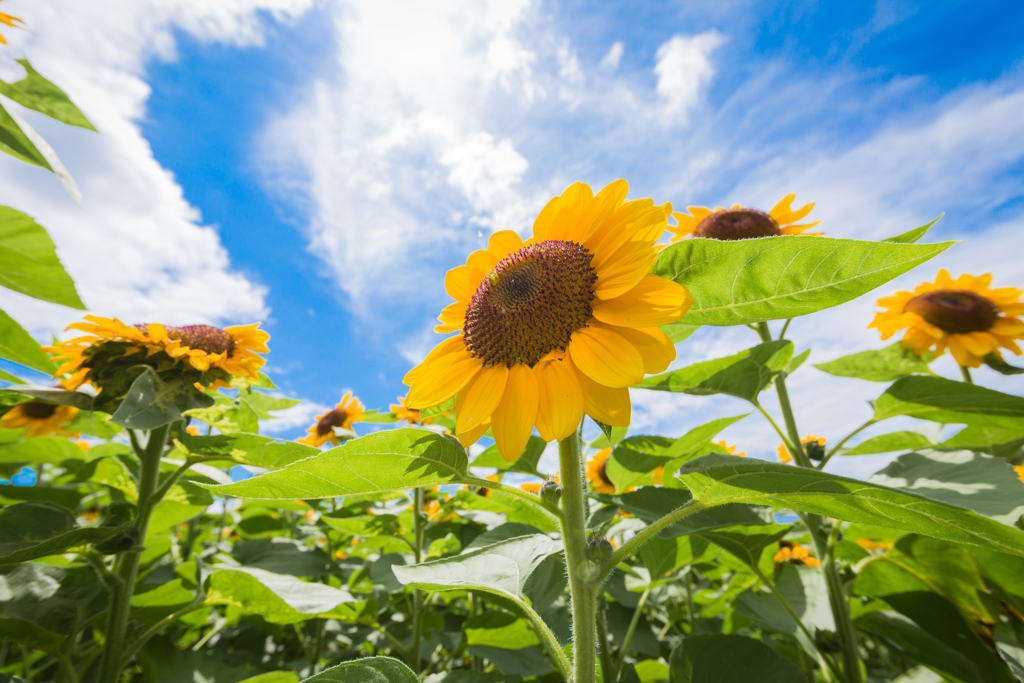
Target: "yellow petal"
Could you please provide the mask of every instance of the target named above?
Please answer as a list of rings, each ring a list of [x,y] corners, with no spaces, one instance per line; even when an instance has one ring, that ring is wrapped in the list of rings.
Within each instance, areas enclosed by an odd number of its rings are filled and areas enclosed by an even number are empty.
[[[605,186],[594,198],[580,217],[580,243],[586,243],[590,237],[597,231],[602,230],[604,225],[622,203],[628,192],[628,183],[623,179],[619,179]]]
[[[781,226],[797,222],[809,214],[815,205],[813,202],[795,211],[791,209],[791,204],[795,198],[795,194],[790,194],[781,200],[768,214]]]
[[[477,442],[486,432],[492,426],[489,419],[479,426],[468,431],[457,435],[459,441],[463,448],[467,448]]]
[[[488,243],[488,250],[498,262],[507,256],[523,247],[523,242],[519,235],[513,231],[509,230],[503,230],[492,234]]]
[[[482,361],[470,354],[463,345],[463,349],[458,349],[426,361],[409,373],[416,373],[410,382],[408,374],[405,379],[410,386],[407,402],[410,408],[419,409],[436,406],[446,401],[459,392],[482,368]]]
[[[596,301],[592,312],[596,319],[609,324],[625,327],[655,327],[676,322],[684,316],[692,304],[692,300],[687,290],[676,282],[649,273],[634,287],[625,293],[615,298]]]
[[[533,370],[527,365],[517,364],[509,370],[503,396],[491,417],[493,435],[500,454],[508,462],[515,460],[525,448],[533,429],[538,407],[538,384]]]
[[[567,356],[551,360],[542,360],[534,369],[538,386],[538,405],[536,425],[541,437],[546,441],[562,440],[572,434],[578,426],[584,414],[583,395],[576,372]]]
[[[609,221],[610,229],[595,236],[601,238],[588,240],[584,245],[595,254],[591,265],[599,271],[607,265],[622,258],[624,254],[641,244],[649,248],[655,244],[664,233],[667,226],[667,217],[670,213],[671,206],[667,204],[659,207],[651,206],[652,200],[639,200],[638,204],[645,202],[649,204],[645,210],[630,212],[634,214],[630,219],[619,222]]]
[[[486,274],[493,270],[498,261],[493,256],[487,249],[473,251],[467,259],[467,265],[477,269]]]
[[[578,377],[582,392],[585,412],[593,418],[610,426],[625,427],[629,425],[631,417],[631,408],[629,390],[625,388],[613,388],[596,383],[580,371]]]
[[[598,277],[595,287],[595,296],[599,299],[610,299],[621,295],[636,286],[650,271],[658,255],[658,250],[643,244],[628,244],[618,251],[615,257],[597,271]]]
[[[465,350],[463,338],[459,335],[442,341],[430,351],[425,359],[420,364],[409,371],[403,379],[403,383],[407,385],[411,385],[420,373],[422,368],[439,358],[443,356]]]
[[[451,304],[443,309],[438,319],[442,324],[435,327],[434,331],[440,333],[447,333],[463,329],[468,303],[462,301]]]
[[[615,331],[636,347],[644,362],[644,373],[649,374],[657,374],[665,371],[676,357],[676,348],[666,334],[656,327],[636,328],[616,327]]]
[[[477,427],[490,417],[501,400],[508,375],[508,368],[504,365],[496,365],[482,368],[459,392],[455,407],[457,420],[456,425],[456,433],[461,433]]]
[[[457,301],[469,301],[485,276],[485,272],[477,268],[468,265],[454,268],[448,271],[445,278],[445,287],[448,294]]]
[[[535,237],[545,240],[570,240],[577,241],[580,230],[579,218],[593,198],[593,193],[589,186],[581,182],[577,182],[565,190],[551,208],[553,215],[541,234],[535,230]],[[549,211],[547,206],[544,211]]]
[[[572,335],[568,351],[573,364],[581,373],[606,386],[617,387],[626,387],[635,385],[643,379],[643,360],[636,348],[623,337],[606,326],[592,326],[575,331]]]

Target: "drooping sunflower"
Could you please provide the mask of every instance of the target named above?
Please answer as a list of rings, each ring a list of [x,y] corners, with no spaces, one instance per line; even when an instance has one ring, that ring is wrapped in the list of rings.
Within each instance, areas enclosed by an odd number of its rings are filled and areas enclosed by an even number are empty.
[[[58,370],[58,375],[71,374],[61,385],[72,391],[85,383],[93,384],[99,391],[112,386],[111,380],[127,366],[149,364],[160,374],[176,371],[203,385],[214,387],[228,386],[227,380],[233,376],[259,382],[258,370],[266,361],[257,353],[268,353],[269,334],[258,329],[259,323],[222,329],[208,325],[166,326],[156,323],[127,325],[117,320],[86,315],[85,322],[74,323],[67,328],[82,331],[88,335],[57,343],[42,350],[57,354],[56,360],[65,361]]]
[[[900,344],[920,355],[932,349],[936,358],[948,349],[958,364],[965,367],[979,367],[989,354],[1000,357],[1002,347],[1020,356],[1022,352],[1016,341],[1024,338],[1024,323],[1019,316],[1024,315],[1024,304],[1020,300],[1023,290],[1012,288],[990,288],[992,276],[988,274],[977,277],[965,274],[954,280],[945,269],[939,271],[934,283],[925,282],[910,292],[902,291],[878,300],[877,304],[887,310],[877,313],[869,327],[878,328],[884,341],[902,329],[907,329]]]
[[[27,428],[26,436],[33,437],[52,435],[67,436],[71,434],[62,428],[72,421],[79,411],[78,408],[39,401],[29,401],[14,406],[0,418],[0,427],[11,429]]]
[[[13,28],[25,29],[24,21],[17,17],[0,12],[0,23]],[[1,33],[0,36],[0,44],[7,44],[7,41]]]
[[[339,435],[337,430],[351,431],[353,424],[363,420],[365,413],[365,409],[361,402],[351,392],[347,392],[335,407],[316,417],[317,422],[308,429],[308,435],[297,441],[318,448],[329,441],[334,445],[339,445]]]
[[[625,427],[630,421],[629,387],[638,383],[646,373],[662,372],[676,356],[674,345],[658,327],[681,319],[692,302],[687,290],[670,280],[648,273],[658,254],[655,245],[665,229],[671,205],[655,206],[651,199],[625,201],[628,184],[619,179],[594,196],[590,187],[578,182],[547,204],[534,223],[533,236],[525,242],[512,230],[492,234],[487,249],[472,253],[465,264],[446,273],[446,291],[457,300],[442,311],[436,332],[460,332],[439,344],[404,380],[410,387],[408,406],[415,408],[433,407],[455,396],[456,434],[464,447],[474,443],[491,427],[500,454],[508,461],[518,457],[535,426],[545,441],[564,439],[573,433],[585,413],[606,424]]]
[[[737,204],[728,209],[718,207],[713,210],[705,207],[687,207],[688,213],[675,212],[671,215],[678,221],[678,226],[669,225],[667,229],[674,233],[671,242],[676,242],[689,236],[722,240],[735,240],[783,235],[798,235],[817,225],[820,221],[803,224],[796,223],[807,216],[814,207],[813,202],[795,211],[790,207],[796,196],[790,193],[767,213]],[[824,233],[805,233],[809,235],[820,235]]]
[[[807,451],[810,444],[812,448],[816,445],[822,449],[827,441],[825,437],[819,437],[813,434],[804,438],[801,443]],[[793,458],[785,444],[779,444],[777,451],[778,460],[782,463],[786,463],[791,462]]]
[[[428,425],[433,423],[433,417],[422,418],[420,410],[409,408],[407,402],[407,397],[397,397],[398,404],[389,404],[392,413],[398,421],[404,420],[409,424],[424,424]]]
[[[820,561],[811,555],[811,551],[803,547],[798,543],[785,541],[780,541],[780,548],[774,557],[774,562],[777,564],[787,562],[814,567],[820,566]]]
[[[602,449],[588,462],[586,477],[590,482],[594,492],[601,493],[614,494],[616,491],[615,485],[610,479],[607,472],[607,461],[611,453],[611,449]]]

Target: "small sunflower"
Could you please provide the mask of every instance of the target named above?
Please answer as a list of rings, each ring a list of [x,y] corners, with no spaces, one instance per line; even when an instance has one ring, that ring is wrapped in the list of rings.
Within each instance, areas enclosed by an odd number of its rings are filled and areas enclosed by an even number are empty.
[[[855,541],[858,546],[870,552],[877,550],[888,550],[894,548],[894,542],[888,541],[864,538],[860,538]]]
[[[363,420],[365,413],[364,407],[361,402],[348,391],[334,409],[329,410],[316,418],[317,422],[308,429],[308,435],[297,441],[318,448],[329,441],[336,446],[339,442],[338,430],[351,431],[353,424]]]
[[[809,444],[814,444],[823,448],[827,442],[826,438],[815,435],[809,435],[801,441],[802,445],[807,448]],[[778,460],[782,463],[787,463],[792,461],[792,456],[784,444],[779,444],[777,451]]]
[[[586,476],[595,492],[601,493],[614,494],[616,491],[614,484],[607,475],[607,461],[611,453],[611,449],[602,449],[591,459],[587,465],[587,471]]]
[[[779,550],[774,557],[774,562],[778,564],[786,562],[814,567],[820,566],[819,560],[811,555],[811,553],[808,549],[803,547],[798,543],[785,541],[781,541]]]
[[[437,333],[459,332],[439,344],[404,380],[410,387],[408,405],[417,409],[437,405],[455,396],[456,434],[464,447],[474,443],[491,427],[501,456],[512,461],[522,452],[535,425],[544,441],[561,440],[572,434],[585,413],[608,425],[628,426],[631,408],[628,388],[640,382],[645,374],[663,372],[676,356],[675,346],[657,326],[680,320],[692,302],[687,290],[673,281],[648,273],[658,254],[655,245],[665,229],[671,205],[655,206],[650,198],[625,202],[628,184],[619,179],[594,196],[590,187],[578,182],[547,204],[534,223],[533,237],[525,241],[510,230],[492,234],[487,249],[472,253],[465,264],[446,273],[446,291],[456,300],[442,311]]]
[[[66,328],[86,332],[88,336],[78,337],[42,349],[58,355],[54,360],[65,361],[58,370],[58,375],[71,374],[61,385],[72,391],[86,382],[101,390],[109,383],[106,371],[123,369],[120,359],[127,358],[131,365],[149,364],[162,374],[175,369],[194,377],[193,370],[201,374],[196,381],[214,388],[226,385],[230,376],[242,377],[255,382],[259,381],[258,370],[266,361],[257,354],[269,352],[266,343],[270,335],[258,328],[259,323],[222,329],[208,325],[166,326],[156,323],[127,325],[116,319],[86,316],[86,322],[75,323]]]
[[[733,455],[736,457],[745,457],[746,453],[735,453],[737,446],[733,445],[729,446],[725,440],[721,440],[715,443],[725,450],[728,454]]]
[[[24,30],[25,26],[24,21],[19,18],[0,12],[0,23],[10,27]],[[1,33],[0,36],[0,44],[7,44],[7,41]]]
[[[60,405],[39,401],[29,401],[13,407],[0,418],[0,427],[11,429],[15,429],[27,427],[26,436],[33,437],[52,435],[69,436],[69,432],[64,431],[63,427],[73,420],[79,411],[76,407]]]
[[[397,397],[398,404],[390,404],[391,411],[397,420],[404,420],[409,424],[424,424],[428,425],[433,423],[433,417],[422,418],[420,410],[409,408],[407,404],[407,397]]]
[[[1014,470],[1017,474],[1020,480],[1024,483],[1024,464],[1014,466]]]
[[[922,283],[912,292],[901,291],[876,303],[887,310],[877,313],[869,327],[878,328],[884,341],[902,329],[907,329],[900,344],[920,355],[932,349],[936,357],[949,350],[956,362],[965,367],[979,367],[989,353],[1001,358],[1000,347],[1019,355],[1023,353],[1015,340],[1024,339],[1024,323],[1019,316],[1024,315],[1024,304],[1020,300],[1023,290],[1012,288],[990,289],[992,276],[988,274],[977,277],[965,274],[954,281],[945,269],[939,271],[935,283]]]
[[[789,194],[767,213],[737,204],[728,209],[718,207],[713,210],[705,207],[686,207],[689,213],[675,212],[671,215],[678,221],[678,226],[667,226],[674,234],[670,242],[676,242],[688,236],[721,240],[735,240],[783,235],[798,235],[817,225],[819,221],[803,224],[796,223],[807,216],[814,207],[814,202],[795,211],[790,207],[796,195]],[[810,235],[820,235],[824,233],[806,233]]]

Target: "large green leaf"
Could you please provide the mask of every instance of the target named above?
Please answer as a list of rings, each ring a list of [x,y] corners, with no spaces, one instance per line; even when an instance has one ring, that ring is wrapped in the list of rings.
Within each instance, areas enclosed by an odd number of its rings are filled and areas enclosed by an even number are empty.
[[[44,463],[58,466],[70,460],[84,461],[94,459],[95,455],[66,439],[57,437],[37,437],[7,444],[0,444],[0,462],[17,462]]]
[[[289,624],[320,616],[331,616],[340,605],[356,601],[347,591],[316,583],[308,583],[292,576],[277,574],[257,568],[222,567],[209,576],[207,583],[207,603],[233,605],[246,613],[259,615],[271,623]]]
[[[979,386],[938,377],[909,376],[896,381],[875,403],[875,421],[903,415],[943,423],[965,424],[982,427],[996,427],[1009,429],[1024,428],[1024,398],[1006,394]]]
[[[53,375],[57,369],[46,354],[40,350],[40,345],[26,330],[5,312],[0,309],[0,357],[49,375]]]
[[[670,683],[748,683],[753,680],[762,683],[806,683],[807,678],[795,664],[759,641],[742,635],[688,635],[672,652],[670,662]]]
[[[471,618],[463,625],[463,631],[468,645],[490,646],[514,650],[540,645],[540,640],[534,632],[528,620],[520,618],[510,613],[496,612],[488,612]]]
[[[303,683],[419,683],[419,679],[411,670],[398,660],[385,657],[372,657],[344,663],[326,670],[312,677],[303,680]]]
[[[1024,444],[1024,421],[1016,426],[1006,427],[979,425],[969,425],[950,438],[939,444],[940,448],[965,449],[988,453],[1003,458],[1014,458]]]
[[[349,441],[338,447],[294,463],[281,469],[229,485],[207,486],[214,494],[263,499],[317,499],[390,491],[460,482],[466,478],[467,458],[464,450],[452,438],[426,430],[404,428],[380,432]]]
[[[784,339],[764,343],[729,357],[702,362],[677,370],[646,378],[637,386],[642,388],[699,395],[726,394],[756,402],[758,394],[770,385],[776,375],[785,370],[792,357],[794,348],[792,342]]]
[[[95,128],[62,90],[37,72],[26,58],[14,60],[26,70],[25,77],[13,83],[0,82],[0,93],[21,105],[67,124],[95,131]]]
[[[785,536],[793,527],[775,524],[762,525],[727,527],[707,530],[699,532],[699,536],[712,542],[735,556],[749,566],[757,568],[765,549],[775,544]]]
[[[182,410],[198,408],[212,403],[212,399],[190,386],[165,383],[152,368],[144,365],[142,371],[132,383],[124,399],[110,418],[110,421],[125,428],[147,430],[151,430],[183,419]]]
[[[85,309],[72,280],[58,258],[55,247],[46,230],[30,216],[9,207],[0,206],[0,285],[35,298],[81,310]]]
[[[261,436],[255,434],[237,433],[213,436],[193,436],[183,432],[178,441],[186,453],[211,457],[218,457],[247,465],[251,465],[268,469],[278,469],[321,452],[317,449],[300,443]]]
[[[17,120],[0,103],[0,150],[24,162],[41,167],[47,170],[53,170],[45,156],[39,149]]]
[[[623,494],[598,496],[594,497],[607,503],[617,505],[649,524],[681,507],[691,501],[692,497],[688,490],[657,487],[645,487],[636,491]],[[705,530],[740,525],[763,525],[769,523],[751,507],[743,506],[729,506],[699,511],[680,520],[662,530],[659,534],[667,539]]]
[[[673,280],[687,288],[695,301],[682,322],[689,324],[725,326],[796,317],[835,306],[859,297],[948,249],[954,242],[926,245],[883,243],[805,236],[783,236],[735,241],[704,239],[685,239],[662,250],[653,268],[654,273]]]
[[[87,619],[100,614],[106,609],[109,600],[107,588],[100,580],[94,569],[88,566],[63,567],[36,562],[29,562],[12,565],[0,566],[0,619],[19,619],[31,622],[52,632],[66,634]]]
[[[818,369],[835,376],[856,378],[878,382],[890,382],[905,376],[915,374],[932,374],[928,366],[932,356],[922,357],[910,350],[905,348],[898,342],[882,349],[865,351],[842,357],[832,361],[814,365]]]
[[[828,598],[828,592],[823,573],[819,569],[802,565],[784,564],[774,577],[775,587],[795,613],[802,626],[813,634],[819,631],[835,631],[835,625]],[[809,639],[776,595],[768,590],[757,591],[749,589],[737,596],[734,604],[739,614],[771,630],[793,636],[810,655],[816,656],[815,644]]]
[[[711,454],[684,464],[679,476],[698,502],[708,507],[734,503],[757,504],[788,508],[833,517],[841,520],[903,530],[965,544],[976,545],[1011,554],[1024,555],[1024,533],[970,511],[907,492],[819,471],[744,458]]]
[[[38,502],[24,502],[0,509],[0,564],[15,564],[65,552],[72,548],[103,541],[127,530],[134,524],[130,518],[118,525],[107,527],[76,527],[74,517],[66,510],[50,503]]]
[[[967,451],[920,450],[901,455],[886,467],[870,477],[869,482],[907,491],[974,511],[1006,524],[1014,524],[1024,512],[1024,485],[1006,460]]]
[[[925,436],[917,432],[902,431],[881,435],[867,439],[854,447],[840,451],[838,455],[857,455],[885,453],[899,451],[905,451],[924,448],[929,448],[935,445]]]

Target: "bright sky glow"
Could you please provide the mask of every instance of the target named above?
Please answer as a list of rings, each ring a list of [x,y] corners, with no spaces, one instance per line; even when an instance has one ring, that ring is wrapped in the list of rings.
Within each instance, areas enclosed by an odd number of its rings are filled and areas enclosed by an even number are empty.
[[[685,206],[742,204],[767,209],[789,192],[816,205],[813,215],[829,236],[878,239],[901,233],[946,213],[929,238],[966,241],[876,294],[933,278],[938,268],[994,274],[996,286],[1024,286],[1024,73],[1024,5],[1010,2],[693,2],[597,3],[518,0],[410,2],[282,0],[7,0],[4,11],[24,18],[32,33],[9,31],[0,74],[17,76],[11,57],[27,55],[41,72],[62,86],[101,130],[100,135],[60,126],[30,112],[22,113],[55,147],[83,191],[77,207],[50,174],[0,157],[0,203],[29,212],[48,228],[92,312],[129,321],[244,323],[261,318],[272,336],[269,370],[284,392],[312,402],[275,424],[282,435],[296,436],[317,409],[353,389],[369,407],[385,407],[405,391],[400,379],[438,340],[432,321],[446,303],[443,275],[500,228],[526,233],[546,200],[579,179],[597,189],[620,176],[630,180],[632,195]],[[808,364],[790,380],[801,430],[835,438],[862,421],[884,386],[826,377]],[[792,323],[790,335],[799,350],[813,344],[812,364],[882,344],[868,326],[876,296]],[[634,392],[634,433],[680,434],[712,417],[750,411],[738,401]],[[750,331],[704,329],[679,346],[679,365],[726,355],[757,343]],[[0,305],[44,340],[78,317],[76,313],[4,293]],[[773,458],[777,438],[754,415],[724,433],[747,454]],[[863,477],[882,465],[877,457],[836,464]],[[985,384],[1019,392],[1019,382],[983,370]]]

